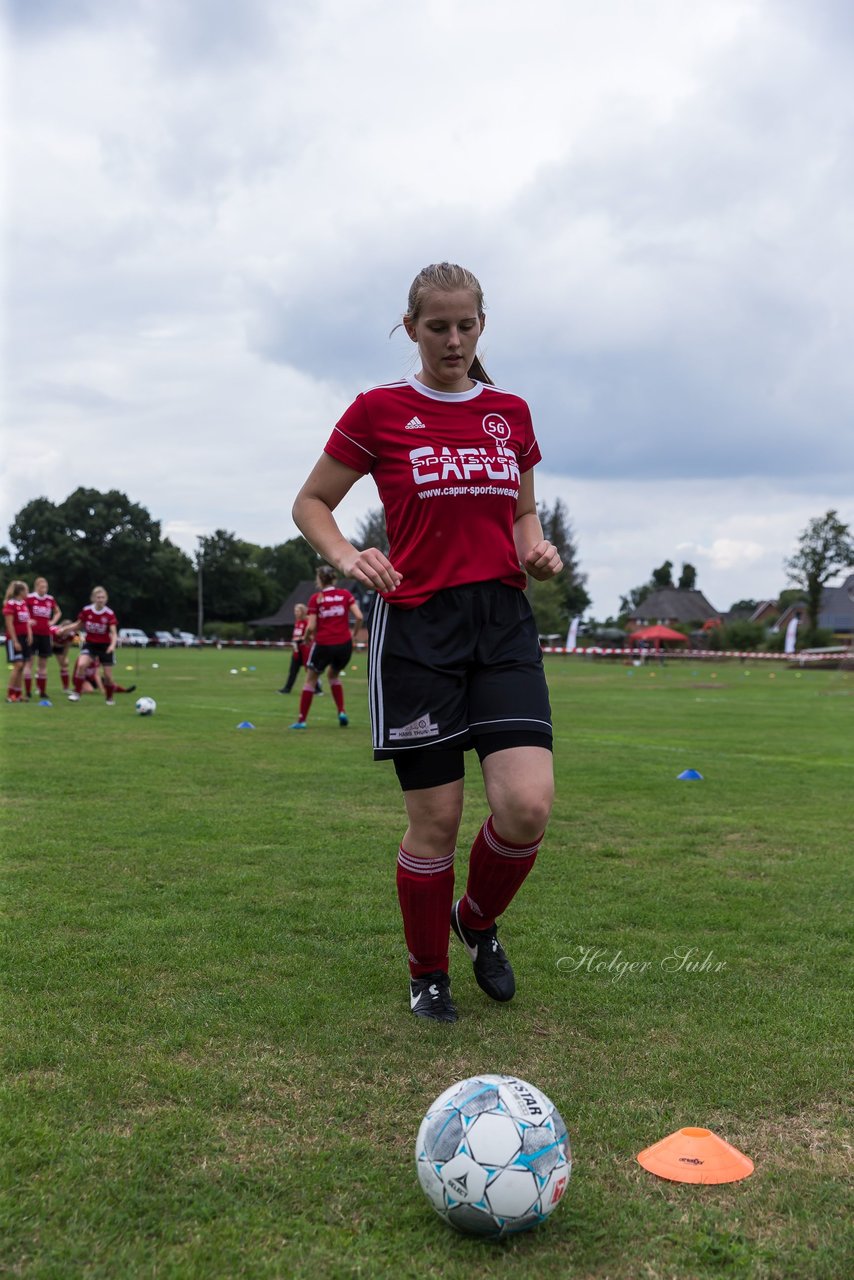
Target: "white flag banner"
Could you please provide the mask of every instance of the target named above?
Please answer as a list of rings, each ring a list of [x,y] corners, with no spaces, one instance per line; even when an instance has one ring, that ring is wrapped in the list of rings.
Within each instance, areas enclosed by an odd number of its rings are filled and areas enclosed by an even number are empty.
[[[799,622],[798,616],[794,615],[790,620],[788,624],[785,636],[784,649],[785,654],[794,653],[796,648],[796,638]]]
[[[570,651],[575,649],[576,645],[579,626],[581,620],[580,616],[572,618],[566,640],[566,649]]]

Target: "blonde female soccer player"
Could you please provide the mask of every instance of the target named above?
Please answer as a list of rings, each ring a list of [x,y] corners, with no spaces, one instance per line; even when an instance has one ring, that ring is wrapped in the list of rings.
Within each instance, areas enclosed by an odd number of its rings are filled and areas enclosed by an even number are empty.
[[[78,616],[82,638],[80,654],[73,678],[74,690],[69,696],[69,700],[78,702],[85,681],[88,667],[95,663],[100,664],[106,706],[114,706],[114,686],[112,672],[118,633],[118,620],[113,610],[108,607],[108,594],[102,586],[96,586],[91,593],[91,603],[83,607]]]
[[[486,319],[482,289],[471,271],[445,262],[424,268],[412,283],[402,324],[420,354],[418,373],[364,392],[346,409],[294,503],[294,520],[308,540],[342,574],[378,591],[379,598],[371,620],[369,694],[375,759],[392,759],[403,791],[408,823],[398,852],[397,885],[410,966],[410,1006],[415,1017],[456,1021],[447,973],[451,926],[471,958],[479,987],[498,1002],[511,999],[516,989],[512,967],[497,937],[496,924],[533,867],[553,802],[552,735],[550,708],[537,632],[525,593],[527,575],[545,581],[563,569],[558,550],[543,535],[536,507],[532,469],[541,456],[526,401],[493,385],[476,355]],[[371,473],[384,507],[390,551],[356,549],[343,535],[332,514],[354,483]],[[454,857],[463,804],[464,757],[468,748],[477,750],[489,812],[472,846],[465,894],[454,903]]]

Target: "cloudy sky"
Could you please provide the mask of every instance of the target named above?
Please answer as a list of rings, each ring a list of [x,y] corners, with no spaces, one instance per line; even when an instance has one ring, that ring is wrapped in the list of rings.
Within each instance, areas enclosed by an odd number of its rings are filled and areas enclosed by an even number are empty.
[[[489,313],[482,354],[494,380],[530,400],[544,459],[536,474],[539,497],[568,503],[596,615],[603,618],[663,560],[690,561],[714,606],[773,595],[786,585],[782,564],[808,520],[832,507],[854,524],[854,6],[847,0],[427,0],[174,0],[6,0],[5,180],[10,194],[5,240],[6,480],[0,504],[0,542],[14,513],[33,496],[61,500],[78,485],[121,489],[151,512],[186,551],[215,527],[267,545],[294,536],[290,502],[341,412],[360,388],[414,371],[413,348],[396,325],[412,278],[427,261],[462,261],[482,279]],[[370,479],[359,482],[339,512],[346,533],[377,500]]]

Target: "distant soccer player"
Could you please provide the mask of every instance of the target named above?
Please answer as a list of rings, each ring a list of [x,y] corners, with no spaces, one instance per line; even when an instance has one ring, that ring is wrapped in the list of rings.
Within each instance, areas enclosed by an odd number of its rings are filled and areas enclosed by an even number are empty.
[[[345,709],[343,687],[339,675],[346,667],[352,654],[351,616],[357,623],[362,621],[362,614],[354,597],[347,589],[336,587],[337,572],[329,566],[322,566],[316,573],[317,592],[310,598],[308,606],[308,619],[305,637],[310,647],[306,663],[306,681],[301,696],[298,720],[289,728],[304,730],[319,677],[328,666],[330,673],[329,685],[337,708],[339,724],[345,728],[349,722]]]
[[[79,625],[76,620],[71,622],[61,623],[51,627],[52,652],[58,663],[62,688],[67,694],[69,687],[70,679],[68,655],[71,643],[78,630]]]
[[[12,668],[8,684],[6,701],[11,704],[25,700],[22,689],[25,664],[29,661],[32,651],[32,630],[30,617],[26,603],[28,587],[24,581],[13,580],[5,591],[3,610],[6,639],[7,659]]]
[[[91,603],[82,608],[77,618],[82,635],[81,650],[74,676],[74,691],[69,696],[69,700],[78,701],[82,691],[88,666],[97,660],[101,666],[106,706],[114,706],[114,687],[112,675],[118,632],[118,621],[115,614],[108,606],[108,594],[102,586],[96,586],[91,593]]]
[[[95,659],[85,670],[81,691],[83,693],[105,693],[104,684],[101,672],[100,659]],[[136,685],[124,686],[114,682],[113,687],[113,694],[126,693],[133,693],[136,689]]]
[[[307,665],[309,650],[309,645],[305,643],[305,635],[308,623],[308,609],[305,604],[299,603],[294,606],[294,614],[295,618],[292,635],[290,642],[293,650],[290,669],[285,686],[276,692],[284,694],[290,693],[300,670]],[[322,693],[321,683],[319,678],[315,690],[315,696]]]
[[[61,617],[61,611],[54,597],[48,593],[48,583],[46,577],[40,576],[35,579],[34,590],[27,595],[26,600],[32,622],[33,642],[33,650],[37,660],[36,683],[40,698],[46,698],[47,675],[48,659],[53,651],[51,633]],[[27,676],[25,671],[25,687],[27,684]]]
[[[476,348],[485,323],[483,292],[471,271],[442,262],[422,269],[411,285],[403,324],[421,359],[417,374],[361,393],[341,417],[294,505],[295,522],[312,546],[345,574],[379,593],[369,632],[369,694],[375,759],[393,759],[404,794],[408,823],[399,851],[396,879],[410,966],[410,1009],[415,1016],[446,1022],[457,1020],[447,972],[450,928],[465,946],[479,986],[496,1001],[508,1001],[516,991],[512,967],[497,938],[496,921],[521,887],[537,856],[554,797],[551,714],[537,630],[525,592],[528,575],[545,582],[563,569],[559,551],[543,535],[535,499],[533,467],[541,459],[529,408],[521,397],[495,387],[481,365]],[[343,535],[332,514],[361,475],[369,473],[377,484],[386,519],[390,551],[355,548]],[[478,751],[490,812],[471,848],[466,893],[454,904],[454,857],[464,798],[464,752],[472,746]]]

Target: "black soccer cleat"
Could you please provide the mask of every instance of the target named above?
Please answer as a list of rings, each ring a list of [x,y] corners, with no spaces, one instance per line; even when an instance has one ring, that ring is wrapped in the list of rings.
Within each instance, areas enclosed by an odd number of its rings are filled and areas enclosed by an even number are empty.
[[[457,1012],[451,998],[449,975],[442,971],[436,971],[426,975],[410,978],[410,1005],[413,1015],[420,1018],[450,1023],[457,1021]]]
[[[460,899],[453,906],[451,914],[451,925],[454,932],[465,948],[473,964],[476,981],[482,990],[493,999],[500,1002],[506,1002],[512,999],[515,993],[515,977],[509,961],[497,938],[496,925],[484,930],[476,930],[465,927],[459,917]]]

